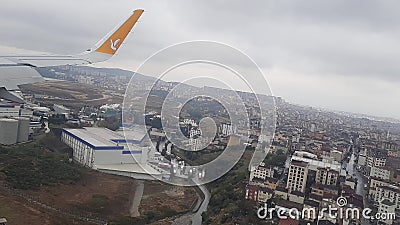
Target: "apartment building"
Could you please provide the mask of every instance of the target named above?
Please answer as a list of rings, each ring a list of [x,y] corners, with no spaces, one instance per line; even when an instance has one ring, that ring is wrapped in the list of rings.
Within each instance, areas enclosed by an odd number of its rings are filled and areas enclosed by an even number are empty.
[[[383,180],[390,180],[392,176],[391,168],[387,167],[380,167],[373,166],[370,170],[370,177],[375,177],[379,178]]]
[[[265,167],[264,164],[262,164],[256,167],[253,167],[252,170],[250,174],[250,180],[251,182],[254,178],[258,178],[264,180],[267,178],[272,178],[274,175],[274,171],[272,167]]]
[[[366,162],[368,167],[385,167],[388,155],[387,156],[387,151],[381,150],[369,150],[368,153],[367,162]]]
[[[317,169],[316,178],[316,183],[319,184],[336,186],[338,182],[339,174],[339,172],[332,170],[328,168],[319,168]]]
[[[395,213],[396,205],[392,202],[387,199],[385,199],[381,201],[378,208],[378,213],[381,215],[385,214],[388,215],[395,215]],[[390,225],[394,223],[393,218],[387,217],[384,218],[386,219],[380,219],[380,223],[386,224]]]
[[[388,186],[380,186],[376,187],[376,189],[374,199],[375,203],[378,204],[382,202],[382,201],[386,199],[393,203],[394,203],[396,210],[400,210],[400,187],[392,185]]]
[[[286,187],[289,191],[289,192],[296,191],[304,193],[305,191],[308,173],[309,163],[295,160],[292,160],[289,168],[287,184]]]

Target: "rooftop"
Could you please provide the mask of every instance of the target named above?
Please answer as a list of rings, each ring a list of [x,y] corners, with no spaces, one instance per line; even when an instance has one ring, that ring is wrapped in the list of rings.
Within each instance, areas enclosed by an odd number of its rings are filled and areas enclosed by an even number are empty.
[[[116,164],[100,165],[96,165],[96,168],[99,170],[119,171],[125,172],[140,173],[154,175],[160,175],[161,173],[150,166],[143,164],[134,163],[130,163],[128,164]]]
[[[325,161],[321,161],[312,159],[295,156],[292,156],[292,161],[298,161],[305,162],[309,163],[311,171],[312,170],[317,170],[317,168],[321,168],[321,167],[325,168],[329,168],[336,171],[340,171],[341,170],[341,166],[338,162],[337,164],[335,163]]]
[[[304,205],[310,206],[313,207],[319,207],[319,202],[309,199],[305,199],[307,200],[304,200]]]
[[[381,204],[388,205],[386,206],[391,206],[395,205],[395,204],[387,199],[383,199],[385,200],[381,201]]]
[[[303,204],[298,204],[300,203],[293,202],[283,199],[277,199],[276,206],[282,207],[288,209],[296,208],[297,209],[300,211],[303,209]]]
[[[135,129],[125,129],[121,131],[113,131],[106,128],[94,127],[87,127],[80,129],[63,129],[63,131],[93,148],[93,149],[98,150],[104,149],[105,150],[120,149],[124,149],[124,146],[119,144],[121,143],[140,144],[146,136],[145,130]]]
[[[303,167],[307,167],[308,166],[308,162],[301,161],[297,160],[293,160],[293,159],[292,157],[291,165],[293,165]]]
[[[123,146],[118,146],[118,144],[110,140],[113,139],[122,139],[122,137],[118,135],[114,132],[106,128],[88,127],[89,128],[77,129],[64,129],[62,130],[71,136],[78,139],[93,148],[98,150],[106,148],[108,149],[112,148],[119,149],[123,149]]]

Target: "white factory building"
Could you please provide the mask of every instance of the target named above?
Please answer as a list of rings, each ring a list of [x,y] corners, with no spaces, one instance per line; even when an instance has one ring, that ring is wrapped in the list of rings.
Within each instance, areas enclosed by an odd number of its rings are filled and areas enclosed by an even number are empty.
[[[0,117],[18,117],[20,114],[20,108],[21,108],[20,104],[1,104],[0,102]]]
[[[73,149],[73,160],[87,167],[109,173],[125,176],[146,179],[154,179],[149,175],[161,177],[166,176],[163,172],[158,170],[147,163],[150,155],[151,149],[150,141],[146,132],[144,129],[124,129],[124,131],[112,131],[106,128],[92,127],[88,127],[80,129],[62,129],[61,140]]]
[[[19,117],[15,117],[13,118],[0,118],[0,144],[3,145],[10,145],[23,142],[27,142],[29,137],[30,120],[29,118]]]

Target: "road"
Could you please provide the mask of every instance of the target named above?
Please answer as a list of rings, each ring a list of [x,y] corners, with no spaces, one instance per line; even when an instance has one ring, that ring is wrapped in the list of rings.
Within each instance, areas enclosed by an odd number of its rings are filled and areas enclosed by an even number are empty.
[[[51,131],[48,124],[48,121],[45,121],[45,132],[46,134],[50,132]]]
[[[366,178],[359,172],[354,169],[355,165],[354,163],[355,157],[354,152],[351,156],[350,160],[346,167],[346,171],[347,171],[349,175],[351,175],[357,179],[356,195],[357,194],[363,196],[363,200],[364,208],[368,206],[367,198],[366,198],[368,194],[366,190],[365,191],[364,186],[366,182]],[[362,219],[361,224],[364,225],[368,225],[370,224],[369,221],[363,218]]]
[[[202,223],[202,213],[206,211],[210,200],[211,195],[207,188],[203,185],[198,185],[199,189],[203,192],[204,196],[204,200],[200,195],[198,201],[202,201],[200,206],[197,211],[193,214],[187,214],[175,220],[172,224],[173,225],[201,225]],[[196,210],[196,206],[195,209],[193,210]]]
[[[364,204],[366,203],[365,201],[366,191],[364,188],[365,183],[365,179],[359,172],[354,169],[354,161],[355,159],[354,152],[351,156],[349,163],[347,165],[346,169],[349,175],[351,175],[357,179],[357,182],[356,193],[362,196],[364,196]]]
[[[205,197],[198,210],[194,215],[193,213],[192,220],[192,225],[201,225],[202,223],[202,213],[206,211],[209,203],[210,197],[210,193],[204,185],[199,185],[200,190],[202,191]]]
[[[144,181],[140,180],[137,180],[136,183],[137,184],[133,200],[132,199],[132,204],[130,209],[130,213],[131,217],[136,217],[140,216],[139,209],[140,203],[143,195],[144,189]]]

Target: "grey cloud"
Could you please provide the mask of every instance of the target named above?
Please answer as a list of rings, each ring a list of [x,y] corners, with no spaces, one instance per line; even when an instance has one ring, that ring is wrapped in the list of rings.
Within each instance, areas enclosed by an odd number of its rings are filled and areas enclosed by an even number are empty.
[[[124,47],[114,59],[101,65],[113,65],[128,69],[135,69],[143,60],[162,48],[179,42],[197,39],[218,41],[229,44],[242,50],[255,60],[268,73],[274,92],[288,99],[311,105],[315,104],[356,111],[369,109],[372,114],[382,115],[382,104],[389,104],[386,100],[379,103],[378,98],[394,99],[389,111],[392,116],[400,115],[399,101],[392,96],[400,96],[399,90],[395,88],[400,82],[400,68],[397,62],[400,56],[399,1],[361,0],[340,0],[322,1],[318,0],[296,1],[283,0],[279,1],[257,1],[221,0],[209,1],[179,0],[175,1],[157,0],[150,0],[139,2],[127,0],[112,1],[104,0],[75,0],[65,1],[43,0],[32,1],[22,0],[3,0],[0,10],[0,25],[2,29],[0,37],[0,45],[8,45],[28,49],[58,53],[75,53],[90,47],[135,8],[145,8],[145,13]],[[357,107],[343,98],[347,95],[353,96],[351,103],[361,96],[371,97],[380,105],[379,109],[360,100]],[[383,83],[392,90],[385,92],[371,93],[370,86],[375,83],[379,84]],[[297,85],[293,86],[291,79],[298,79]],[[326,86],[326,76],[333,85]],[[350,79],[355,88],[348,87]],[[327,90],[330,94],[325,93],[321,90]],[[342,92],[333,95],[338,90]]]

